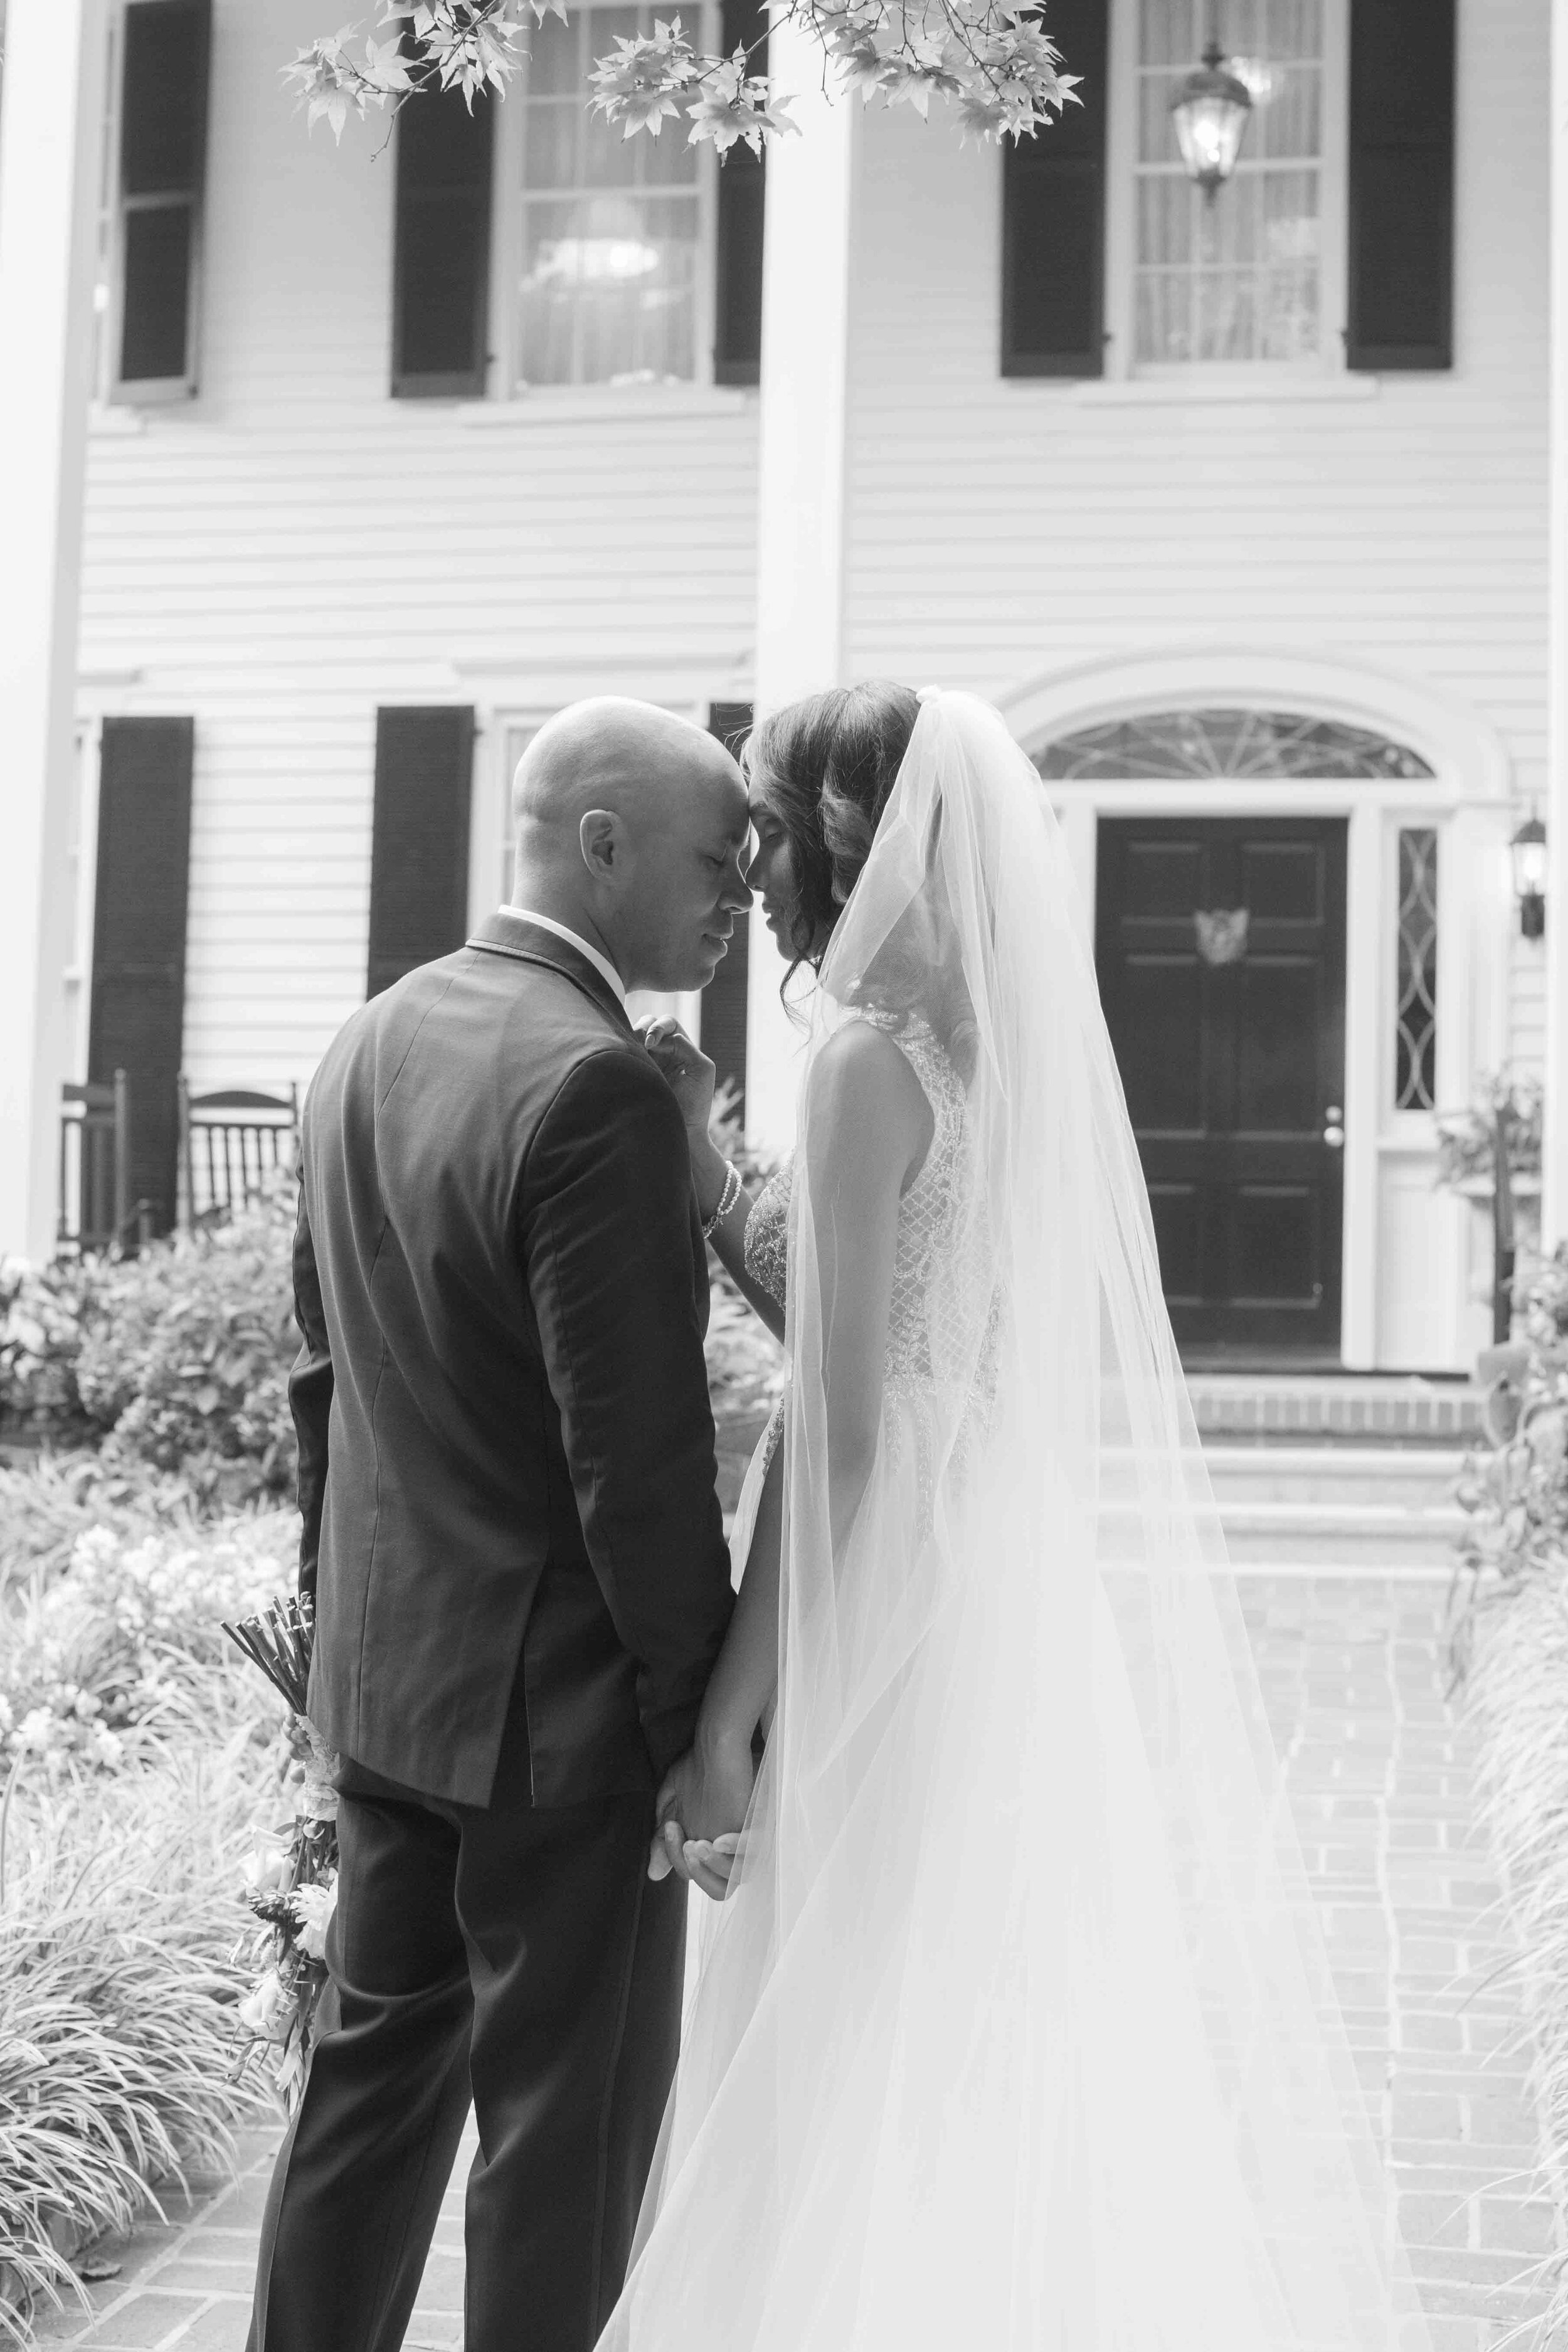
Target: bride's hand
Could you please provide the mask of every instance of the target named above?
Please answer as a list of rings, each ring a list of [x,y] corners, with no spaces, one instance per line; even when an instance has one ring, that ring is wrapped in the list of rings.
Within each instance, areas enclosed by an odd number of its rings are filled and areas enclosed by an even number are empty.
[[[674,1095],[689,1134],[696,1139],[707,1139],[716,1082],[715,1066],[673,1018],[658,1015],[643,1024],[639,1032],[643,1044]]]
[[[674,1872],[716,1900],[722,1900],[740,1849],[740,1832],[751,1799],[756,1771],[749,1742],[699,1746],[672,1767],[658,1794],[657,1811],[658,1825],[651,1847],[647,1875],[657,1881]]]

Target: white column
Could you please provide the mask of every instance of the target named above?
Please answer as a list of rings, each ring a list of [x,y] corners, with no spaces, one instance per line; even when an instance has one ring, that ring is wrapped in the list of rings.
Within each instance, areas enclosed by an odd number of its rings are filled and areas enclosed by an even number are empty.
[[[858,100],[824,91],[821,45],[793,23],[775,23],[770,37],[770,71],[774,89],[789,96],[800,133],[774,142],[768,153],[760,419],[756,698],[758,715],[842,680],[844,661],[844,489],[851,236]],[[800,1040],[778,1003],[781,960],[757,913],[750,943],[747,1081],[747,1128],[755,1138],[783,1148],[793,1139]]]
[[[1547,829],[1550,868],[1547,900],[1545,1069],[1546,1106],[1542,1219],[1544,1245],[1568,1237],[1568,0],[1552,0],[1551,84],[1551,246],[1549,714],[1547,788],[1542,814]]]
[[[0,447],[8,453],[0,513],[0,734],[5,745],[0,814],[0,1001],[5,1011],[0,1048],[0,1253],[47,1256],[54,1234],[59,1087],[70,1073],[72,1016],[65,982],[75,911],[69,873],[74,765],[73,724],[84,469],[93,334],[93,290],[107,36],[104,0],[8,0],[0,122],[0,330],[8,357],[0,373]]]

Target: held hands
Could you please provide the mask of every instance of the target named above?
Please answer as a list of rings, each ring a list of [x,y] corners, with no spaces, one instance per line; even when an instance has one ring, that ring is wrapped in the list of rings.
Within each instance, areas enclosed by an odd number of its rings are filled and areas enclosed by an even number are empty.
[[[723,1900],[741,1846],[740,1830],[752,1797],[755,1769],[749,1742],[710,1744],[700,1741],[671,1769],[658,1794],[656,1810],[658,1827],[651,1845],[647,1876],[658,1882],[673,1872],[717,1901]]]
[[[644,1045],[674,1095],[689,1135],[706,1139],[712,1107],[716,1078],[715,1066],[671,1017],[658,1016],[643,1024],[638,1033]]]

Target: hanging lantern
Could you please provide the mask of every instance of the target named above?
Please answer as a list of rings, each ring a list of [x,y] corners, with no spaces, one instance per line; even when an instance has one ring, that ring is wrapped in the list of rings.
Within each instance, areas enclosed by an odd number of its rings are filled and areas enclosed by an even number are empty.
[[[1540,939],[1544,933],[1547,868],[1547,836],[1544,825],[1533,813],[1514,835],[1510,843],[1515,894],[1519,903],[1521,936]]]
[[[1228,68],[1217,43],[1211,39],[1201,66],[1187,77],[1170,107],[1184,169],[1211,200],[1219,185],[1232,175],[1253,103],[1248,86]]]

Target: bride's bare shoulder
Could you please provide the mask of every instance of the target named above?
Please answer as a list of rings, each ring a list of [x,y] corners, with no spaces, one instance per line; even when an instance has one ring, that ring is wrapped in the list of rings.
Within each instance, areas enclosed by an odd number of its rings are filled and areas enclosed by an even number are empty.
[[[812,1064],[808,1086],[808,1125],[840,1146],[849,1143],[905,1160],[922,1144],[931,1117],[925,1095],[909,1061],[890,1034],[868,1020],[848,1021],[819,1050]]]

